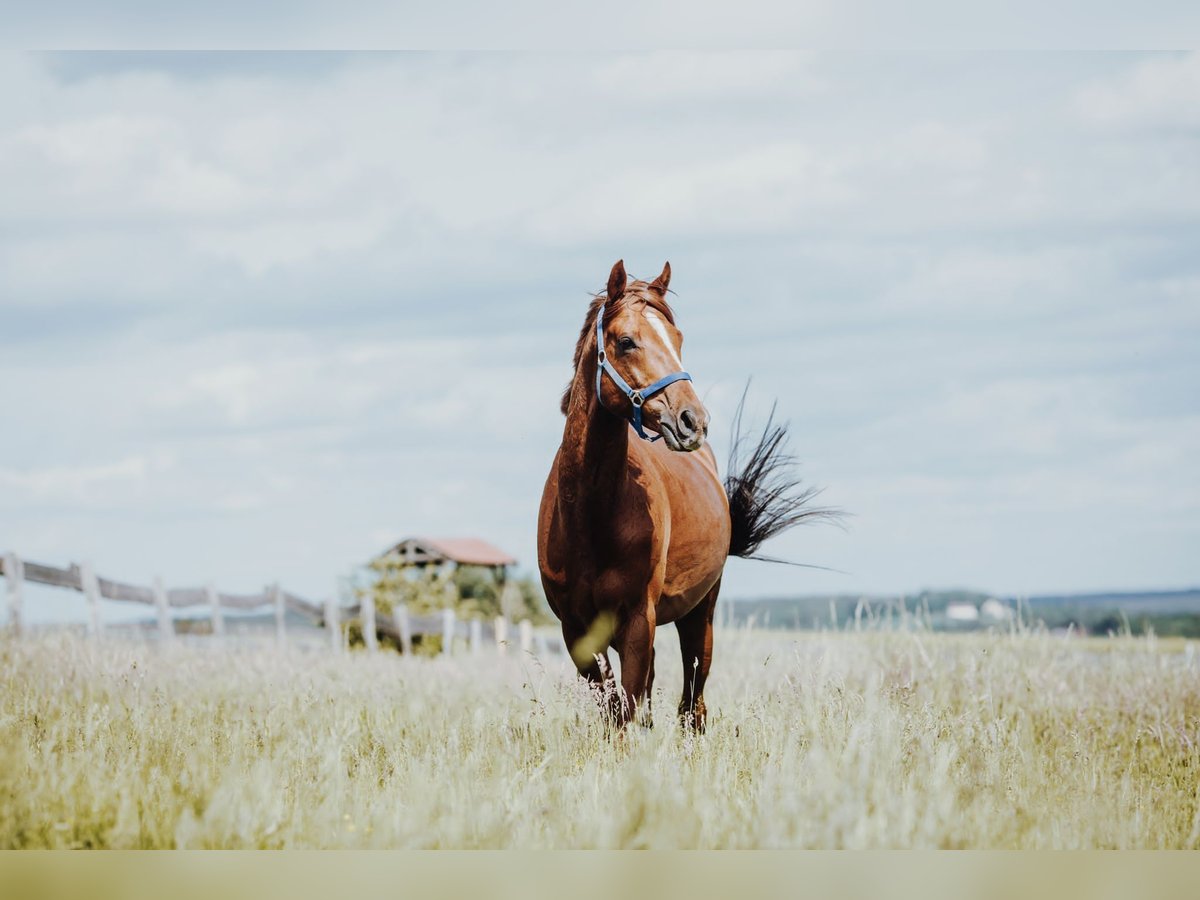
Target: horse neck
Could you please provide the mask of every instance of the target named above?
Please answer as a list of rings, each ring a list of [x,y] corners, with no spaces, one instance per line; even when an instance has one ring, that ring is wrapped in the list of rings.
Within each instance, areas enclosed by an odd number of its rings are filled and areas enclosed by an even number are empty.
[[[595,391],[596,360],[593,354],[585,354],[586,363],[581,363],[573,381],[559,459],[559,500],[570,519],[576,519],[582,528],[588,529],[611,519],[618,486],[626,474],[629,445],[629,427],[627,421],[601,407]]]

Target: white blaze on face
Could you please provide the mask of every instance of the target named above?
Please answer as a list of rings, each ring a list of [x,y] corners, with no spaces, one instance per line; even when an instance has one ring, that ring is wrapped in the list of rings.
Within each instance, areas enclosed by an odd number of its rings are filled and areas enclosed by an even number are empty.
[[[675,348],[671,340],[664,323],[654,310],[647,308],[643,311],[644,316],[661,340],[664,346],[678,368],[682,371],[683,367],[680,357]]]

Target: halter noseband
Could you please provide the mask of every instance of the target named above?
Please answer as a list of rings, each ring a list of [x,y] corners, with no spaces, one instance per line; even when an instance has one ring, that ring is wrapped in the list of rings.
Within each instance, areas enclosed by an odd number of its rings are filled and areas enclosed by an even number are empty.
[[[604,339],[603,326],[605,303],[601,303],[596,320],[597,365],[596,380],[596,394],[598,402],[603,406],[601,395],[602,376],[606,372],[616,385],[631,402],[633,410],[630,420],[636,432],[642,439],[652,442],[661,439],[662,435],[651,437],[644,431],[642,423],[642,407],[646,400],[677,381],[692,381],[691,375],[684,371],[679,371],[666,375],[643,389],[633,389],[622,377],[608,360],[604,348]]]

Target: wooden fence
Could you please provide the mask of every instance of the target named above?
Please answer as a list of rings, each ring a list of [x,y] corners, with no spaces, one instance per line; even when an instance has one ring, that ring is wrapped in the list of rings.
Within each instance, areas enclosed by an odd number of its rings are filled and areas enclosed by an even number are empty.
[[[361,621],[364,645],[369,652],[378,650],[380,634],[390,638],[406,653],[412,653],[414,636],[440,636],[443,654],[452,654],[456,644],[464,644],[473,652],[480,652],[488,643],[504,654],[510,646],[519,646],[522,651],[544,655],[562,649],[535,632],[528,619],[514,625],[501,616],[489,622],[458,619],[454,611],[447,608],[436,615],[410,615],[406,606],[399,604],[388,618],[377,617],[374,602],[369,596],[352,608],[341,607],[333,598],[317,604],[284,590],[276,583],[255,594],[231,594],[217,591],[212,584],[202,587],[166,588],[160,577],[150,587],[127,584],[98,576],[89,563],[72,564],[65,569],[24,560],[10,552],[0,558],[0,572],[6,579],[10,631],[19,635],[25,631],[23,585],[27,582],[66,588],[84,593],[88,608],[88,632],[93,638],[103,635],[100,598],[152,606],[156,609],[159,638],[170,642],[176,635],[171,609],[205,607],[209,610],[213,635],[221,636],[226,633],[224,610],[273,609],[276,643],[286,645],[286,615],[289,610],[302,615],[328,631],[330,648],[339,652],[347,643],[340,624],[344,617],[356,617]]]

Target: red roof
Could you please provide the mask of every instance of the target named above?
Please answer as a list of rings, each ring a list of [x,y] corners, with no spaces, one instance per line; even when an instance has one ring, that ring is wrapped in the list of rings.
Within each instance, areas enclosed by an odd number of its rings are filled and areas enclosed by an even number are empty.
[[[419,538],[420,542],[439,551],[452,561],[460,564],[492,566],[509,565],[515,564],[517,560],[502,550],[479,538]]]
[[[447,560],[463,565],[496,566],[516,565],[517,560],[499,548],[479,538],[436,538],[418,537],[404,540],[393,547],[391,551],[399,551],[407,544],[411,544],[431,555],[444,556]]]

